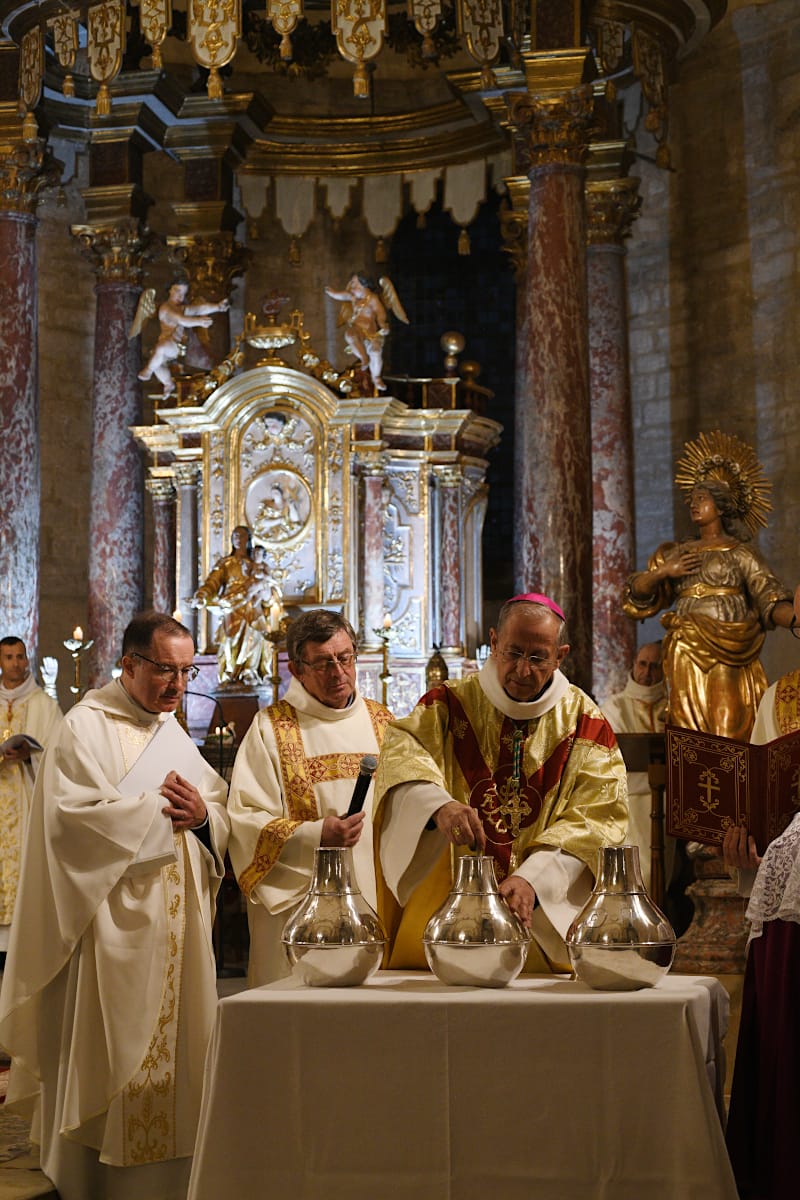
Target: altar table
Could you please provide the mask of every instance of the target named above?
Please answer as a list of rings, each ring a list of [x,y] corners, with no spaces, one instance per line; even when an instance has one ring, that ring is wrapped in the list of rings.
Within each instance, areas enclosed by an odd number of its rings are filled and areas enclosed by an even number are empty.
[[[669,976],[652,989],[629,993],[600,993],[566,977],[525,977],[502,990],[443,986],[431,975],[382,972],[358,988],[307,988],[289,979],[222,1000],[206,1066],[206,1087],[188,1199],[331,1200],[737,1200],[720,1118],[724,1065],[720,1044],[727,1023],[728,997],[719,983],[710,978]]]

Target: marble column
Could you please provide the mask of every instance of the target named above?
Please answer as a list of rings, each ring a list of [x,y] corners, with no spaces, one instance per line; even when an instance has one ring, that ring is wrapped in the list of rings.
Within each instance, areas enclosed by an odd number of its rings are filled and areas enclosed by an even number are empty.
[[[383,628],[384,607],[383,489],[384,485],[384,472],[382,464],[372,458],[362,462],[360,468],[363,486],[362,531],[362,600],[360,608],[363,622],[363,646],[371,648],[381,647],[381,638],[374,632]]]
[[[151,497],[153,520],[153,553],[152,598],[153,609],[171,614],[176,610],[176,493],[171,479],[151,476],[145,482]]]
[[[175,463],[174,471],[179,497],[179,538],[178,551],[177,606],[180,610],[182,623],[188,628],[197,643],[198,625],[198,613],[189,604],[199,584],[198,557],[199,527],[198,500],[198,486],[200,475],[200,463],[193,461]]]
[[[450,466],[435,466],[434,471],[438,500],[437,509],[438,517],[439,625],[440,649],[453,654],[463,654],[462,617],[461,503],[462,472],[460,467]]]
[[[517,589],[544,591],[565,609],[572,652],[566,666],[572,681],[588,689],[591,685],[592,564],[591,541],[592,511],[585,214],[584,193],[586,138],[592,110],[591,87],[582,84],[560,91],[539,91],[538,71],[546,56],[525,54],[528,92],[509,97],[510,116],[518,134],[524,136],[530,157],[526,328],[527,344],[520,357],[522,378],[517,379],[515,481],[517,517],[514,533],[514,568]],[[575,52],[576,79],[586,56]]]
[[[138,338],[129,339],[129,330],[135,314],[140,291],[142,239],[135,220],[112,226],[74,226],[72,231],[96,272],[95,344],[92,400],[91,497],[88,597],[88,636],[94,639],[89,666],[89,687],[100,686],[108,681],[121,652],[122,633],[132,616],[142,608],[144,570],[143,547],[144,479],[141,457],[129,427],[142,424],[141,388],[137,377],[140,361]]]
[[[0,636],[15,635],[23,639],[31,659],[36,660],[39,624],[40,476],[36,255],[34,204],[45,144],[38,140],[0,146],[0,187],[3,193],[0,208],[0,346],[3,355],[0,370],[0,427],[2,431],[2,453],[0,457],[0,562],[2,566],[2,600],[0,604]]]
[[[622,178],[588,183],[586,191],[588,230],[589,351],[590,359],[593,509],[593,690],[601,700],[625,687],[636,648],[636,624],[623,614],[621,604],[625,582],[635,565],[635,540],[632,433],[624,243],[640,204],[637,179]]]

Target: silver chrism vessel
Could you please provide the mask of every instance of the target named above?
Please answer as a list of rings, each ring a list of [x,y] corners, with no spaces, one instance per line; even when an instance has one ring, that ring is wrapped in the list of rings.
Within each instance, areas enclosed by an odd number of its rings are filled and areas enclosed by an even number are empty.
[[[499,893],[492,857],[465,854],[459,858],[455,884],[445,903],[433,914],[424,931],[423,940],[426,958],[431,969],[442,982],[452,985],[467,985],[498,988],[505,986],[519,974],[525,962],[529,941],[526,931]]]
[[[573,969],[580,980],[596,990],[620,991],[637,990],[655,985],[670,968],[675,954],[676,938],[673,927],[647,894],[640,871],[638,846],[627,845],[618,847],[604,846],[599,849],[596,882],[591,896],[568,930],[566,941]]]
[[[361,984],[379,969],[382,960],[386,938],[378,916],[361,894],[355,877],[351,848],[321,847],[316,849],[313,876],[307,895],[284,927],[282,941],[294,974],[304,983],[314,986],[351,986]]]

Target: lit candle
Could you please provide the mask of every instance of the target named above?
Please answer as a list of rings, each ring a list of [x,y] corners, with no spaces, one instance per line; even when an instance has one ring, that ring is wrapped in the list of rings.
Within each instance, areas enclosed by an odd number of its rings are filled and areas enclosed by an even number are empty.
[[[392,620],[390,614],[387,612],[384,617],[383,622],[383,628],[388,631],[392,625]]]
[[[82,642],[83,640],[83,631],[80,626],[76,626],[73,632],[72,636],[75,641]]]

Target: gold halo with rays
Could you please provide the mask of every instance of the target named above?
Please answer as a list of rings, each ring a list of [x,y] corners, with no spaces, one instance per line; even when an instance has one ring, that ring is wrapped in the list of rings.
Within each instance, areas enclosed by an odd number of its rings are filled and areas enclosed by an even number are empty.
[[[743,520],[752,533],[767,525],[766,514],[773,509],[768,495],[772,489],[752,448],[734,436],[717,430],[707,434],[702,432],[695,441],[686,442],[683,456],[676,464],[675,482],[688,496],[695,487],[712,481],[724,484],[730,491],[737,515]]]

